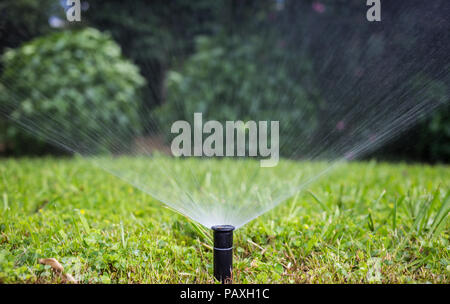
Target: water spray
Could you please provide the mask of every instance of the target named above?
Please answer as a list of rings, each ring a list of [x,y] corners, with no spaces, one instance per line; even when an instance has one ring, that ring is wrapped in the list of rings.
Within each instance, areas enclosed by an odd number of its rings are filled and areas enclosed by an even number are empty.
[[[235,227],[230,225],[217,225],[210,228],[214,231],[214,275],[217,280],[223,283],[231,283],[232,277],[232,267],[233,233]]]

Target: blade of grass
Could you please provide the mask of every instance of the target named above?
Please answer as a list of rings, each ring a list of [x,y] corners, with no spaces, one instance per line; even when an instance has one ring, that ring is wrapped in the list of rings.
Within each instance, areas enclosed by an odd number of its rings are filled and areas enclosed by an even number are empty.
[[[374,229],[374,225],[371,212],[369,210],[368,219],[368,224],[369,228],[372,232],[376,229]]]
[[[397,199],[396,199],[394,203],[393,218],[392,223],[394,232],[397,228],[397,211],[398,205],[400,205],[403,201],[405,197],[404,198],[404,194]]]
[[[440,229],[439,229],[443,223],[445,218],[447,217],[449,212],[450,212],[450,191],[448,191],[444,199],[442,204],[435,217],[431,226],[430,232],[432,236],[436,236],[440,231]]]
[[[317,203],[321,206],[324,211],[328,210],[328,209],[324,203],[312,192],[308,190],[306,192],[310,194]]]
[[[214,244],[212,238],[204,227],[192,221],[189,221],[190,224],[199,235],[205,240],[207,240],[210,245]]]

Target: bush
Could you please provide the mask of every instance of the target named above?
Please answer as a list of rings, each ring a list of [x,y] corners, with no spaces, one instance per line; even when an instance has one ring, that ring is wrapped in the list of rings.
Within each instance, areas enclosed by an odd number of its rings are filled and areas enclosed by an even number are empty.
[[[161,124],[164,134],[170,134],[170,125],[177,120],[184,120],[192,122],[194,112],[201,112],[204,120],[216,120],[224,122],[228,120],[257,121],[280,120],[280,134],[286,134],[290,136],[280,136],[280,153],[291,154],[297,146],[297,142],[291,140],[300,137],[305,138],[310,135],[317,121],[315,120],[318,103],[318,98],[309,92],[302,86],[301,79],[291,77],[288,72],[284,50],[280,46],[272,44],[272,40],[253,37],[243,39],[236,36],[227,38],[213,38],[201,37],[197,39],[196,53],[186,60],[182,68],[178,71],[169,71],[166,83],[167,91],[167,102],[154,112]],[[297,58],[296,63],[296,72],[303,71],[305,76],[310,75],[312,69],[307,65],[308,61]],[[307,118],[309,122],[308,127],[304,129],[305,123],[299,121],[299,117]]]
[[[38,135],[49,135],[50,139],[64,143],[81,150],[87,149],[93,153],[91,137],[97,141],[95,148],[104,147],[109,144],[108,149],[115,145],[115,141],[128,140],[119,135],[103,137],[107,130],[139,130],[140,126],[139,114],[140,98],[139,90],[145,83],[136,66],[122,57],[120,47],[108,36],[94,29],[89,28],[77,31],[64,31],[39,38],[26,43],[17,49],[7,51],[2,58],[4,69],[0,79],[6,89],[0,95],[3,111],[13,119],[24,124]],[[15,124],[7,123],[2,126],[7,146],[16,153],[27,152],[27,146],[36,146],[36,143],[30,144],[30,140],[36,141]],[[39,143],[42,149],[48,147],[40,139]],[[57,136],[48,133],[57,131]]]

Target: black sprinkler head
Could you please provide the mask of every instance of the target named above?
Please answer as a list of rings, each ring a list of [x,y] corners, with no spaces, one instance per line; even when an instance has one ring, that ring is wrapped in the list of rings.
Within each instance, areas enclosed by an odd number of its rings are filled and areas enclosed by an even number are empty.
[[[216,279],[223,283],[231,283],[232,277],[232,260],[233,238],[233,232],[236,227],[229,225],[217,225],[210,228],[214,231],[214,275]]]

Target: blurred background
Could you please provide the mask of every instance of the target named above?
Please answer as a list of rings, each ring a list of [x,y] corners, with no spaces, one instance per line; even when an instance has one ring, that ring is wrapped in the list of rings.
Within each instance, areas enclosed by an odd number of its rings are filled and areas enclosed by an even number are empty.
[[[442,104],[433,114],[424,117],[403,135],[363,157],[395,161],[448,162],[450,158],[450,124],[449,83],[441,80],[442,70],[448,71],[450,48],[450,13],[448,0],[421,1],[408,0],[408,14],[402,14],[402,9],[392,1],[382,1],[382,22],[367,22],[365,1],[298,0],[185,0],[81,1],[81,22],[67,22],[65,0],[0,0],[0,81],[11,90],[20,93],[21,110],[31,116],[34,111],[54,116],[70,114],[66,99],[83,104],[86,98],[103,110],[98,116],[115,117],[114,121],[141,130],[152,139],[153,148],[167,151],[166,138],[156,139],[160,134],[151,134],[152,126],[145,125],[155,120],[168,121],[192,119],[189,106],[199,108],[196,91],[205,89],[196,84],[220,73],[221,81],[207,88],[211,92],[201,101],[212,117],[242,117],[241,113],[253,112],[255,117],[277,106],[278,99],[273,97],[280,90],[299,99],[306,112],[320,120],[321,110],[335,102],[332,98],[353,90],[358,78],[364,73],[364,62],[374,54],[388,54],[383,64],[389,67],[396,79],[384,79],[389,84],[401,80],[405,67],[390,59],[411,49],[416,59],[408,68],[408,79],[428,83],[426,96]],[[64,153],[48,143],[25,132],[16,124],[0,116],[0,156],[13,156],[59,154]],[[277,57],[277,51],[270,52],[272,62],[284,61],[273,70],[269,66],[264,73],[256,72],[253,65],[261,57],[261,64],[269,59],[262,55],[266,49],[279,50],[284,56]],[[241,86],[244,81],[252,89],[240,91],[240,104],[253,108],[225,107],[220,101],[234,99],[232,86]],[[125,100],[133,100],[138,106],[151,112],[127,112],[120,104]],[[331,50],[341,54],[325,65],[327,70],[316,69]],[[352,51],[347,53],[340,41],[348,32],[352,33]],[[96,126],[89,126],[89,121],[80,121],[78,125],[69,126],[94,132]],[[40,96],[34,94],[34,87],[44,94],[48,100],[37,105]],[[255,89],[264,101],[256,107],[253,102]],[[179,98],[184,98],[185,111],[174,108]],[[422,14],[431,6],[435,7],[432,20]],[[95,53],[95,65],[85,59],[87,53]],[[279,107],[278,117],[285,111],[288,118],[290,109]],[[74,89],[61,92],[60,87],[68,84]],[[154,119],[139,119],[139,115],[155,115]],[[47,65],[50,72],[44,75],[38,71]],[[424,69],[424,61],[433,61],[440,66],[430,64]],[[430,56],[433,47],[444,50]],[[333,87],[333,81],[339,78],[342,83]],[[5,90],[0,83],[0,101]],[[359,84],[370,88],[371,82]],[[286,155],[293,148],[286,145]],[[292,58],[286,56],[292,48]],[[246,61],[247,56],[258,59]],[[296,69],[289,68],[295,61]],[[390,21],[395,20],[396,28]]]

